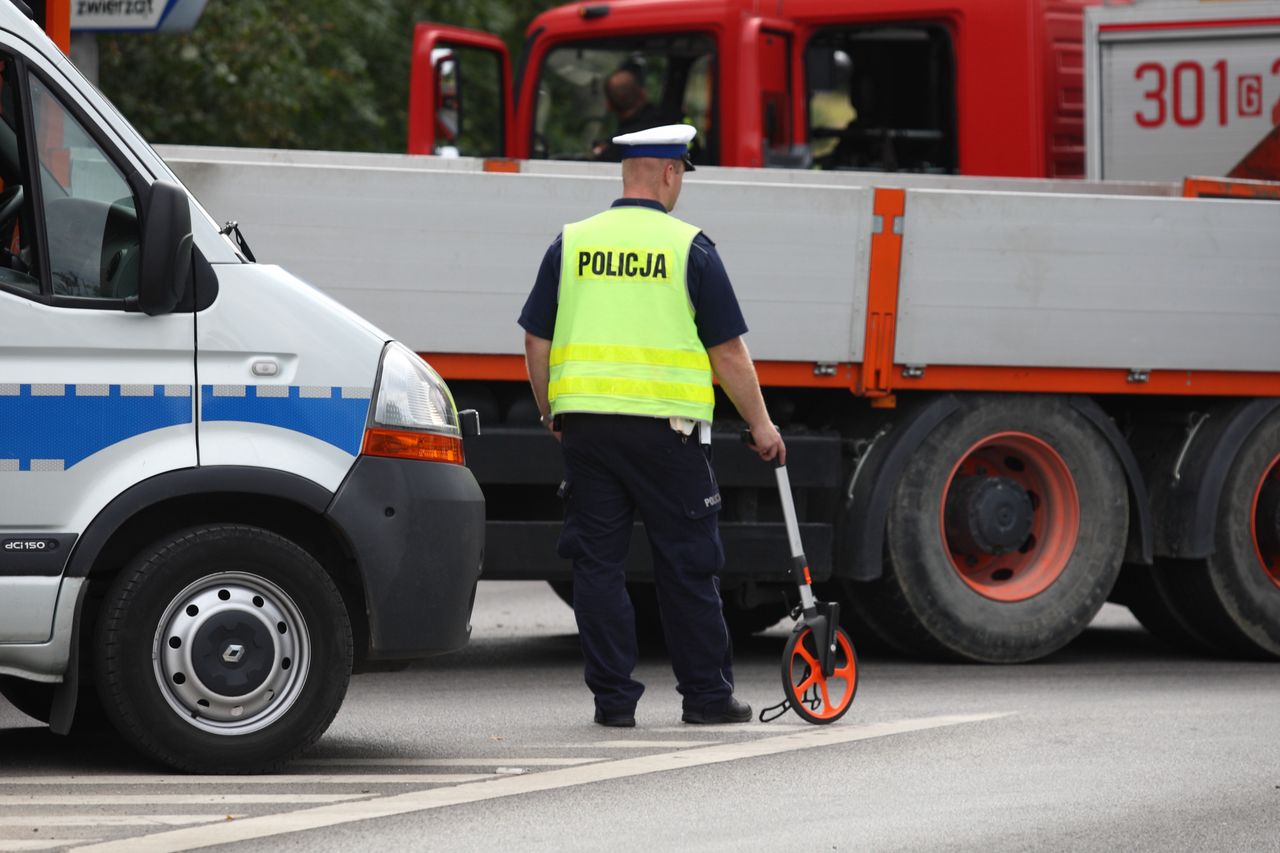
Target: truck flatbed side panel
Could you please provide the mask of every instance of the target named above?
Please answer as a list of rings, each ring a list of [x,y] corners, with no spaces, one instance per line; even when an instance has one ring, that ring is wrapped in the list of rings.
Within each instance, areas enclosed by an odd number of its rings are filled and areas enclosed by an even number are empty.
[[[1280,205],[1261,202],[1082,197],[1018,194],[908,191],[895,360],[898,364],[1248,371],[1280,371],[1280,350],[1275,331],[1280,325],[1280,288],[1276,287],[1276,270],[1280,268]]]
[[[612,176],[493,175],[474,172],[302,165],[229,160],[175,160],[173,167],[216,218],[238,220],[259,259],[286,267],[420,352],[521,354],[521,337],[515,323],[544,253],[563,223],[581,219],[607,207],[622,189],[615,165]],[[725,182],[688,188],[675,214],[699,225],[717,242],[752,331],[749,339],[754,356],[760,359],[847,362],[861,359],[872,191],[867,189],[761,186]]]
[[[862,360],[870,241],[874,192],[866,188],[843,189],[730,183],[718,183],[686,187],[676,213],[701,226],[717,244],[751,330],[747,339],[753,355],[760,360],[848,362]]]
[[[728,182],[828,187],[881,187],[1076,194],[1178,197],[1182,190],[1180,181],[1151,182],[1135,181],[1093,181],[1033,178],[984,177],[904,172],[893,172],[701,166],[685,179],[688,185]],[[486,159],[379,153],[170,145],[156,147],[169,165],[180,172],[204,163],[231,163],[396,169],[479,173],[485,170]],[[516,163],[522,175],[617,178],[618,164],[568,160],[529,160]]]

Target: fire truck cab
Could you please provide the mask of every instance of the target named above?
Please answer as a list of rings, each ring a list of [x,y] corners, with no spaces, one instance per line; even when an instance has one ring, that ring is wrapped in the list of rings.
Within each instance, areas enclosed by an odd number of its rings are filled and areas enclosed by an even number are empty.
[[[688,122],[700,130],[693,160],[700,165],[807,168],[1042,177],[1082,177],[1084,170],[1082,14],[1092,0],[1035,0],[1011,5],[981,0],[823,0],[616,0],[604,3],[573,3],[553,9],[533,19],[513,78],[508,50],[495,35],[425,22],[415,30],[409,109],[408,153],[569,160],[601,159],[622,118],[605,93],[609,79],[620,72],[632,74],[643,88],[644,105],[654,124]]]

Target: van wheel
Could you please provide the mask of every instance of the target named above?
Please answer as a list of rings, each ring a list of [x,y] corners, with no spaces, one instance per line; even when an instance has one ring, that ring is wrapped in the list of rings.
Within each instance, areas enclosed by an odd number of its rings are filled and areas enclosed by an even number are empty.
[[[213,525],[186,530],[147,549],[117,576],[107,593],[96,631],[96,675],[99,693],[110,721],[136,748],[164,764],[187,771],[218,773],[259,772],[274,769],[317,740],[333,720],[345,694],[352,666],[352,634],[345,606],[332,580],[312,556],[290,541],[262,529],[236,525]]]
[[[1280,414],[1272,414],[1246,441],[1229,471],[1217,511],[1213,554],[1204,560],[1178,562],[1175,568],[1159,568],[1151,574],[1155,584],[1175,603],[1193,627],[1215,647],[1228,654],[1251,658],[1280,659]]]
[[[1009,663],[1033,660],[1059,649],[1084,630],[1106,600],[1120,569],[1128,527],[1128,494],[1123,472],[1110,447],[1087,419],[1060,397],[970,396],[963,407],[933,431],[909,461],[894,493],[887,520],[885,573],[877,582],[863,585],[882,629],[894,646],[910,653],[980,662]]]

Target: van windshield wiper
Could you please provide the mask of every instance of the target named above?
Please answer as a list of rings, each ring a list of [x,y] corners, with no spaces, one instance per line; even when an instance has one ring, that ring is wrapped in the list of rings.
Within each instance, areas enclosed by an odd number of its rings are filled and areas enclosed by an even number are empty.
[[[219,233],[225,236],[231,237],[242,254],[251,262],[256,263],[256,259],[253,253],[249,247],[241,231],[237,221],[228,220]]]

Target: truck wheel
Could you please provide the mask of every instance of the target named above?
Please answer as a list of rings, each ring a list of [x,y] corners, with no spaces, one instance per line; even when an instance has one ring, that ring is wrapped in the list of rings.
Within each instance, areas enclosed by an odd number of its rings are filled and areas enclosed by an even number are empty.
[[[1182,562],[1175,570],[1153,571],[1154,582],[1171,598],[1192,624],[1210,643],[1227,653],[1252,658],[1280,658],[1280,413],[1267,418],[1247,439],[1228,473],[1218,508],[1213,554],[1204,560]]]
[[[975,396],[929,435],[907,465],[893,495],[886,526],[886,562],[882,579],[866,587],[894,645],[912,653],[982,662],[1011,663],[1033,660],[1059,649],[1083,631],[1102,606],[1118,575],[1125,547],[1128,522],[1128,494],[1123,472],[1109,445],[1084,416],[1058,397]]]
[[[343,600],[331,579],[312,556],[290,541],[262,529],[236,525],[213,525],[186,530],[146,550],[116,577],[107,594],[96,629],[96,673],[99,693],[109,719],[129,742],[156,760],[180,770],[216,773],[260,772],[275,768],[318,739],[332,721],[345,695],[352,666],[352,633]]]
[[[1173,648],[1196,654],[1221,653],[1196,627],[1192,619],[1187,618],[1178,605],[1155,580],[1155,574],[1184,570],[1178,560],[1158,559],[1154,566],[1136,565],[1125,566],[1117,583],[1115,599],[1127,606],[1134,616],[1149,633]]]
[[[876,594],[868,590],[868,583],[844,579],[814,590],[820,600],[836,600],[840,605],[841,625],[848,634],[859,654],[890,655],[902,655],[911,653],[896,645],[892,631],[886,627],[882,614],[876,610],[873,603],[879,599]]]

